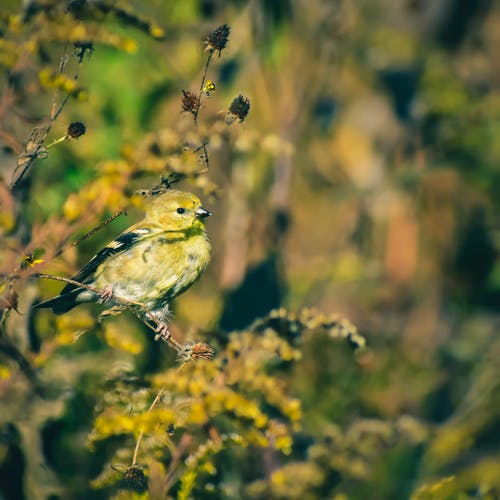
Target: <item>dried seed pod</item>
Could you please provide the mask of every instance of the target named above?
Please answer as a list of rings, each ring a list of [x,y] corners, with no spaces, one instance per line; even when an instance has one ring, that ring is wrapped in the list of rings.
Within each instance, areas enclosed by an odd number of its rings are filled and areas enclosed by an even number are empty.
[[[85,125],[81,122],[73,122],[68,126],[67,133],[67,137],[75,139],[80,137],[84,135],[86,133],[86,129]]]
[[[205,360],[209,360],[213,358],[214,354],[214,349],[209,345],[205,343],[199,342],[192,344],[187,344],[183,346],[181,351],[179,351],[178,356],[180,361],[183,362],[196,361],[204,359]]]
[[[207,46],[206,50],[212,51],[217,50],[220,56],[221,52],[226,46],[230,32],[230,26],[226,24],[220,26],[216,29],[207,35],[205,42]]]
[[[133,466],[128,468],[123,476],[122,480],[123,484],[126,488],[140,493],[146,491],[147,487],[147,478],[144,472],[139,466]]]
[[[250,100],[246,97],[241,94],[234,98],[229,108],[226,118],[226,123],[230,124],[238,118],[241,123],[245,119],[248,114],[250,107]]]
[[[182,108],[183,112],[187,112],[190,113],[195,114],[199,106],[199,101],[198,96],[194,93],[190,91],[182,90],[183,95],[182,102]]]

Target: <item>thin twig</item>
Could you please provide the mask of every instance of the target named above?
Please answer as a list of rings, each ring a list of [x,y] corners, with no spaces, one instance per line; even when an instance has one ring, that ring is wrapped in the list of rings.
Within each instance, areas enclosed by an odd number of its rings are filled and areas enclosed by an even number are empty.
[[[59,76],[63,74],[67,61],[67,53],[68,41],[66,41],[64,45],[59,64],[58,72]],[[56,87],[54,91],[52,106],[49,118],[52,123],[55,119],[57,106],[57,100],[59,92],[59,89]]]
[[[65,237],[59,244],[57,249],[53,255],[44,258],[44,262],[46,263],[58,257],[69,247],[75,247],[88,238],[92,236],[97,232],[120,216],[127,213],[126,210],[122,210],[112,215],[72,242],[68,242],[69,236]],[[18,267],[11,272],[7,273],[0,273],[0,282],[8,280],[15,281],[33,274],[32,268],[21,269]]]
[[[204,71],[201,82],[200,87],[200,92],[204,92],[203,91],[205,84],[206,78],[208,71],[209,66],[212,59],[213,53],[213,51],[210,51],[205,65]]]
[[[68,140],[68,136],[66,135],[54,140],[50,143],[45,146],[46,148],[47,149],[48,149],[67,140]]]
[[[97,232],[104,227],[109,224],[121,215],[126,214],[126,210],[122,210],[109,217],[93,228],[69,244],[64,241],[53,257],[55,258],[62,254],[66,247],[69,246],[74,247],[78,245],[83,241],[93,235]]]
[[[97,226],[92,229],[71,243],[71,246],[76,246],[86,239],[91,236],[123,214],[127,214],[125,210],[122,210],[112,215],[106,219]]]
[[[16,190],[23,179],[34,163],[36,159],[40,157],[42,151],[46,149],[44,144],[51,130],[53,124],[57,119],[67,103],[71,95],[68,92],[58,107],[57,104],[57,99],[59,92],[57,86],[54,93],[53,101],[48,124],[43,130],[39,138],[37,138],[35,150],[29,154],[25,151],[18,156],[18,164],[14,171],[14,176],[20,168],[21,170],[17,178],[12,181],[10,188],[13,193]],[[63,73],[67,62],[69,59],[66,54],[67,50],[68,42],[66,42],[61,57],[59,67],[59,74]],[[81,59],[78,59],[77,66],[73,78],[74,81],[78,80],[80,72]],[[21,158],[26,158],[24,165],[20,162]],[[31,134],[33,135],[34,129]]]
[[[141,442],[144,434],[144,430],[141,430],[137,440],[133,456],[131,468],[135,466],[137,462],[137,458]],[[165,390],[165,387],[162,387],[156,396],[149,408],[146,414],[148,414],[152,411],[155,406],[159,401],[162,395]]]
[[[175,478],[179,473],[178,465],[185,451],[191,443],[193,436],[185,432],[180,439],[178,445],[175,450],[175,454],[172,454],[172,458],[169,465],[166,475],[165,484],[168,491],[172,485]]]
[[[161,324],[152,312],[142,303],[114,295],[113,296],[112,300],[126,307],[130,311],[136,315],[139,319],[143,320],[143,317],[138,313],[137,309],[139,309],[148,320],[152,322],[155,326],[143,321],[151,330],[156,331],[161,325]],[[77,281],[72,279],[43,273],[37,273],[33,275],[36,278],[53,280],[63,282],[87,289],[99,295],[102,291],[95,287]],[[182,346],[170,336],[169,338],[161,337],[161,338],[177,351],[182,352]]]
[[[203,91],[210,63],[212,59],[213,53],[213,51],[210,51],[208,56],[207,59],[202,77],[199,94],[198,96],[196,109],[193,115],[194,122],[197,126],[197,120],[201,104],[201,99],[203,95]]]
[[[204,173],[209,170],[209,159],[207,147],[207,143],[203,143],[202,147],[203,149],[203,157],[206,167],[206,169],[200,173]]]

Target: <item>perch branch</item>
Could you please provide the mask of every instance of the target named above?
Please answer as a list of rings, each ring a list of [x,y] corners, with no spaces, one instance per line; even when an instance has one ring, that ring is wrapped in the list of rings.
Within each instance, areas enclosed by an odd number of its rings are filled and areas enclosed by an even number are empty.
[[[141,320],[144,318],[138,313],[139,309],[147,319],[152,323],[144,322],[151,330],[155,331],[161,324],[150,310],[142,303],[114,295],[113,296],[113,300],[124,306]],[[72,279],[57,276],[41,273],[33,274],[34,277],[42,279],[49,279],[63,282],[87,289],[99,295],[101,291],[95,287],[77,281]],[[182,352],[182,345],[180,344],[171,337],[168,338],[160,337],[178,352]],[[154,327],[151,323],[155,325]]]

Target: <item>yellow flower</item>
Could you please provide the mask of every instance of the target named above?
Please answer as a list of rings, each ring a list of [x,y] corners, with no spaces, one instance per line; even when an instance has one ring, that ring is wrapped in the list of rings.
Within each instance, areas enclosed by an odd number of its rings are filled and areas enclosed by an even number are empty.
[[[210,80],[208,80],[202,90],[207,96],[209,96],[214,92],[215,92],[216,87],[214,82]]]

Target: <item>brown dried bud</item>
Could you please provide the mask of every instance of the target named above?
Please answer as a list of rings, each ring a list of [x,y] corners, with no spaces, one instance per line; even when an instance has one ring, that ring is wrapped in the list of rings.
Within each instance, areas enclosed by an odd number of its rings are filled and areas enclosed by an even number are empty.
[[[220,26],[215,30],[209,34],[206,38],[205,42],[207,46],[206,49],[211,51],[215,50],[219,50],[219,57],[221,52],[226,46],[230,32],[230,26],[226,24]]]
[[[214,353],[214,349],[209,345],[205,343],[199,342],[192,344],[187,344],[183,346],[181,351],[179,351],[178,356],[180,361],[183,362],[196,361],[204,359],[205,360],[209,360],[213,359]]]
[[[67,136],[70,138],[76,139],[82,136],[86,133],[86,129],[85,125],[81,122],[72,122],[68,127],[67,132]]]
[[[244,120],[248,114],[250,107],[250,100],[246,97],[241,94],[234,98],[230,106],[226,119],[227,123],[232,123],[235,119],[239,119],[240,122],[244,121]]]
[[[185,112],[196,114],[199,106],[199,102],[198,97],[194,92],[182,90],[183,95],[182,102],[182,110]]]
[[[134,491],[141,493],[147,490],[147,478],[141,468],[136,466],[133,466],[127,469],[123,477],[122,481],[125,487]]]
[[[213,358],[214,354],[214,349],[209,345],[205,343],[195,343],[192,347],[191,360],[196,361],[202,359],[209,360]]]

